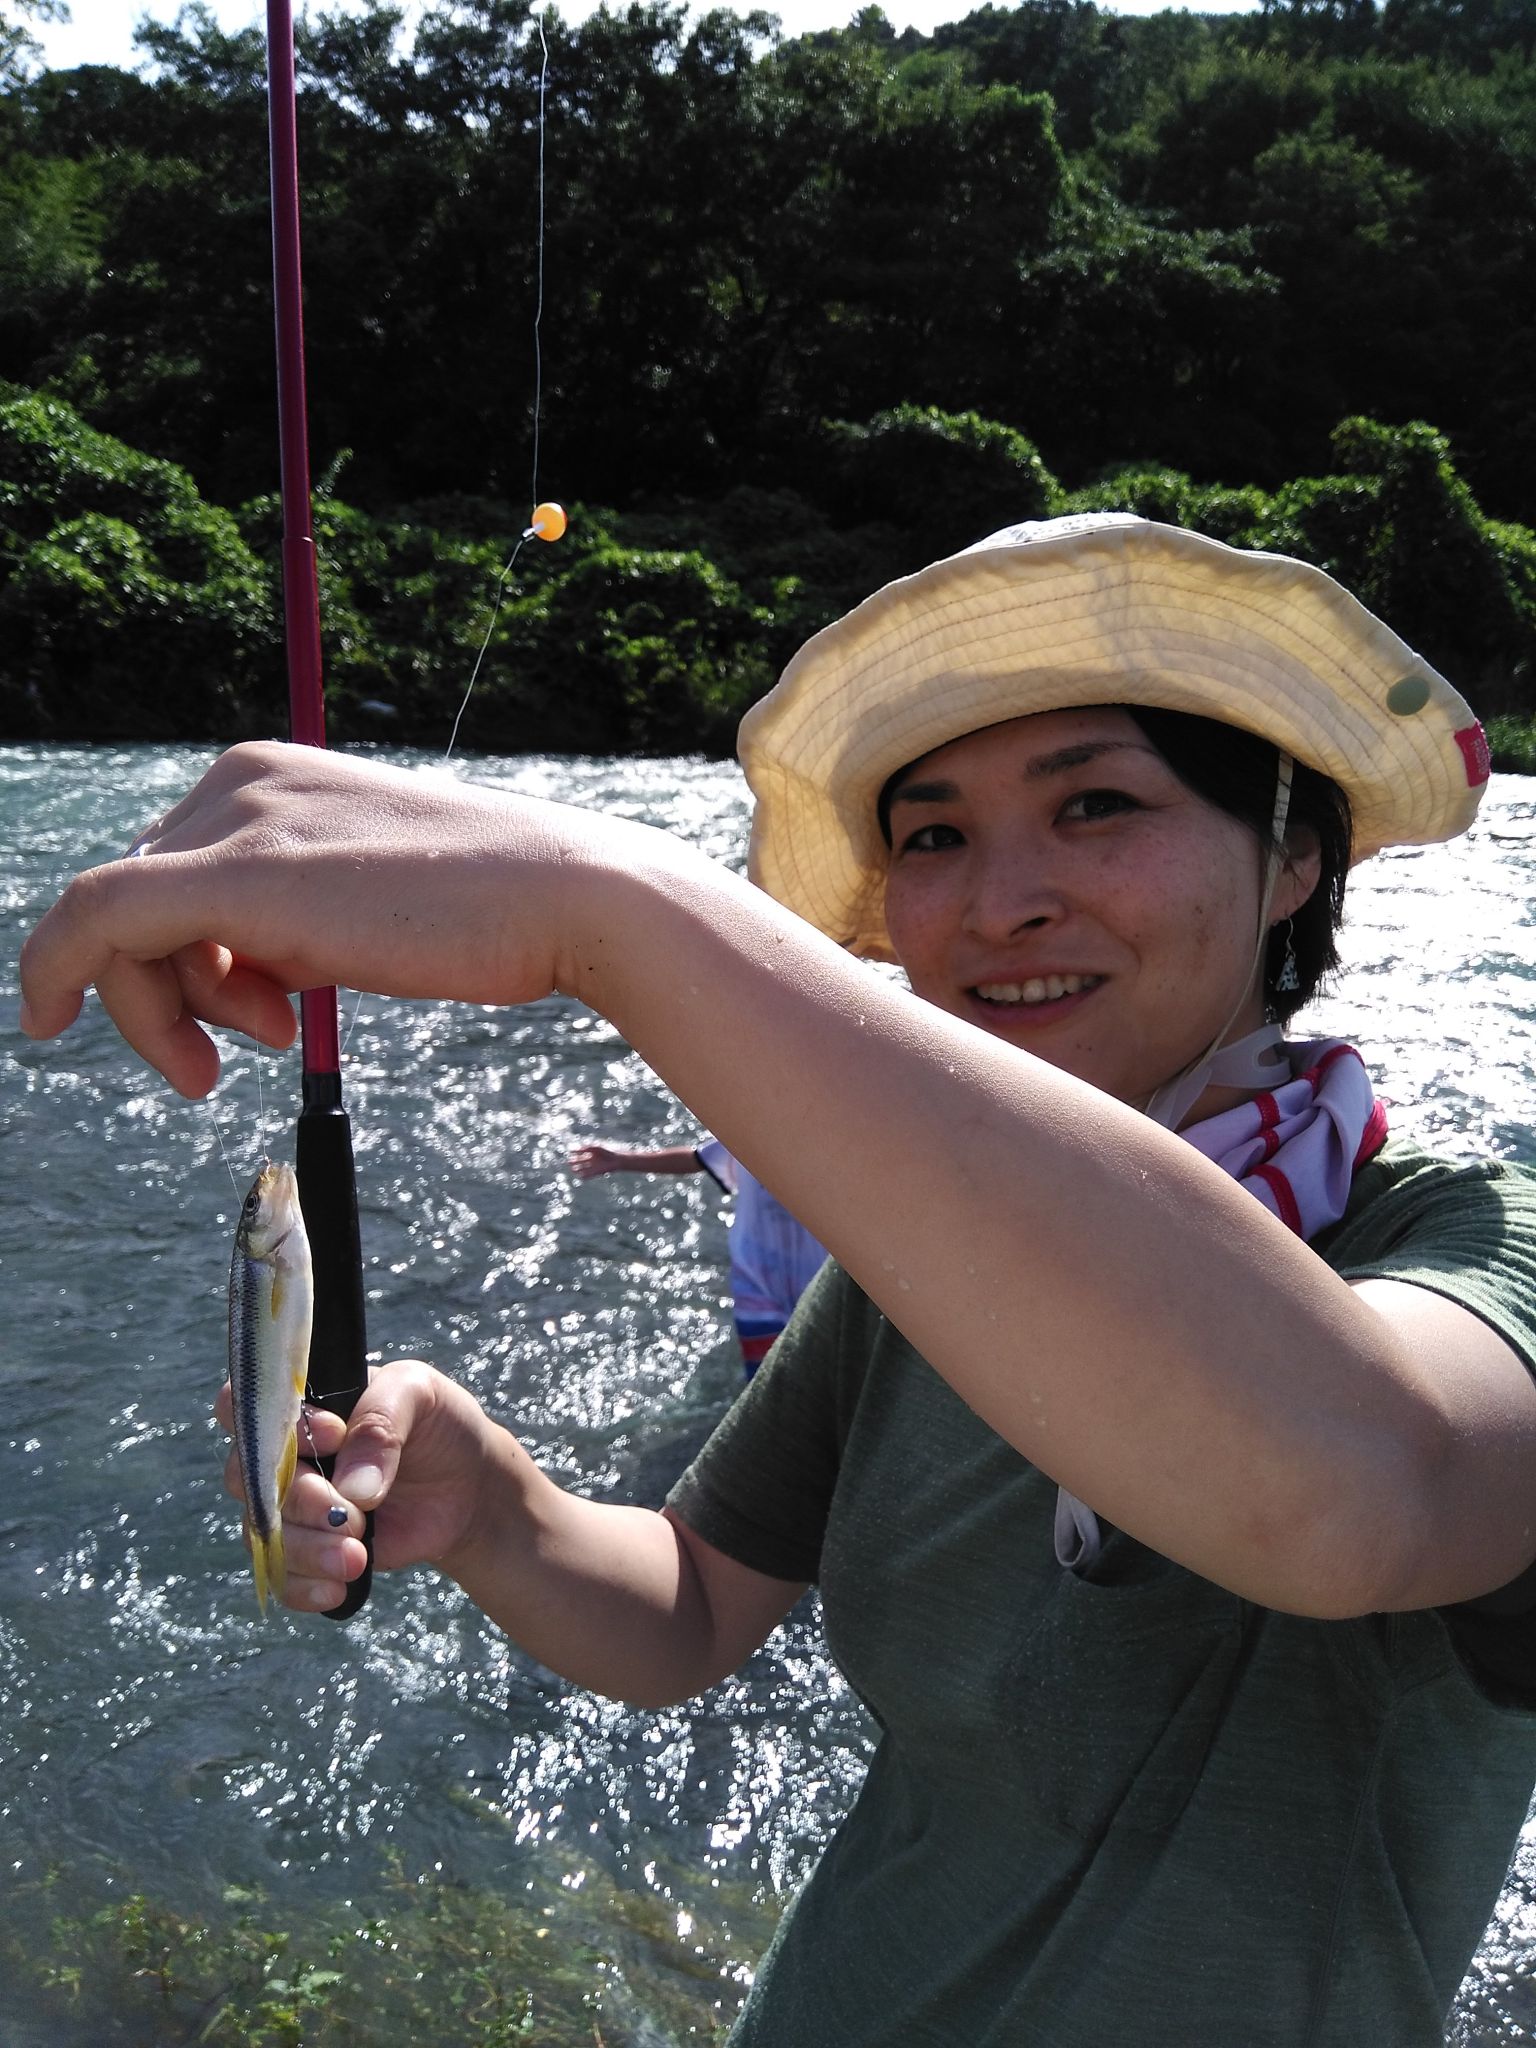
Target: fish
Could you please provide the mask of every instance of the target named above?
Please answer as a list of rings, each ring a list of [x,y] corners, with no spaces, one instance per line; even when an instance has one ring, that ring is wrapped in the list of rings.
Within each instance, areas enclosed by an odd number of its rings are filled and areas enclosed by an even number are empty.
[[[269,1161],[262,1167],[245,1198],[237,1226],[229,1281],[229,1378],[232,1396],[234,1441],[247,1499],[245,1520],[258,1601],[264,1613],[270,1591],[281,1600],[287,1583],[280,1512],[298,1461],[298,1425],[307,1380],[313,1311],[312,1261],[293,1167]]]

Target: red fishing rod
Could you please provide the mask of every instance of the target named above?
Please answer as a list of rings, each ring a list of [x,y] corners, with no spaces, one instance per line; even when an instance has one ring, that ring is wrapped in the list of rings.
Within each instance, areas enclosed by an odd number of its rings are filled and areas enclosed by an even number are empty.
[[[291,740],[320,748],[326,745],[318,590],[307,441],[294,48],[291,0],[267,0],[267,57],[282,526],[282,574]],[[351,1126],[342,1101],[337,996],[334,986],[301,991],[302,1105],[296,1128],[296,1163],[299,1192],[314,1268],[314,1316],[307,1399],[314,1405],[347,1418],[367,1385],[365,1313]],[[330,1615],[343,1620],[363,1606],[371,1583],[373,1518],[367,1516],[368,1567]],[[334,1460],[319,1461],[327,1475]]]

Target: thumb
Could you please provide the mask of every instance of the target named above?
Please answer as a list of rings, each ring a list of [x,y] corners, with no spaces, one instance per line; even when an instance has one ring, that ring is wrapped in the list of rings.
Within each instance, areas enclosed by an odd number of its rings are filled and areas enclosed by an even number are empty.
[[[349,1419],[346,1437],[336,1458],[331,1483],[343,1497],[365,1511],[377,1507],[395,1481],[406,1442],[431,1399],[430,1369],[418,1360],[399,1361],[375,1371]]]

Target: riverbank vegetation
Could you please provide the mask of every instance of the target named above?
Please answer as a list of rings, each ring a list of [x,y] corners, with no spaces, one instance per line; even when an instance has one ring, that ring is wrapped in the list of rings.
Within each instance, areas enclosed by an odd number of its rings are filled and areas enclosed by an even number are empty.
[[[1255,15],[1118,17],[1081,0],[983,7],[929,36],[896,32],[874,7],[846,30],[785,39],[768,16],[698,15],[652,0],[570,25],[515,0],[455,0],[422,13],[409,40],[398,8],[308,19],[299,32],[312,446],[330,720],[337,735],[442,745],[484,645],[463,742],[495,750],[716,751],[803,637],[880,583],[1011,519],[1120,506],[1317,562],[1342,578],[1458,682],[1491,726],[1499,766],[1536,760],[1536,428],[1526,370],[1536,307],[1536,0],[1268,0]],[[139,34],[146,72],[29,66],[15,4],[0,43],[0,734],[13,738],[203,738],[280,729],[282,714],[262,39],[223,33],[200,7]],[[530,502],[534,310],[543,287],[539,488],[573,513],[566,540],[514,550]],[[547,43],[545,248],[537,263],[540,74]]]
[[[294,1926],[259,1889],[230,1884],[214,1908],[189,1914],[171,1901],[134,1889],[106,1869],[51,1876],[16,1890],[12,1920],[0,1934],[0,1955],[12,1983],[31,1986],[40,2022],[67,2039],[154,2041],[158,2048],[509,2048],[642,2048],[657,2041],[721,2048],[751,1975],[728,1936],[656,1892],[603,1883],[577,1903],[591,1872],[499,1893],[452,1881],[434,1871],[412,1874],[388,1856],[366,1899],[313,1902]]]

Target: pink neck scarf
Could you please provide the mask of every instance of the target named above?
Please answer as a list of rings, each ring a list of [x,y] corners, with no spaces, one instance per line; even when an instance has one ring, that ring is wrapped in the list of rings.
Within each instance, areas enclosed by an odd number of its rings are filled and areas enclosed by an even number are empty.
[[[1290,1077],[1230,1109],[1187,1128],[1179,1134],[1207,1158],[1241,1183],[1291,1230],[1307,1241],[1343,1216],[1355,1172],[1380,1149],[1387,1135],[1386,1117],[1356,1050],[1337,1040],[1277,1045],[1287,1064]]]
[[[1261,1057],[1269,1052],[1277,1080],[1236,1106],[1184,1129],[1179,1135],[1246,1188],[1287,1227],[1308,1242],[1344,1214],[1355,1172],[1379,1150],[1387,1136],[1387,1120],[1356,1050],[1339,1040],[1286,1044],[1273,1026],[1229,1049],[1234,1082],[1241,1067],[1253,1078],[1266,1071]],[[1066,1568],[1080,1574],[1090,1569],[1101,1551],[1101,1533],[1095,1513],[1063,1490],[1058,1493],[1055,1527],[1056,1558]]]

